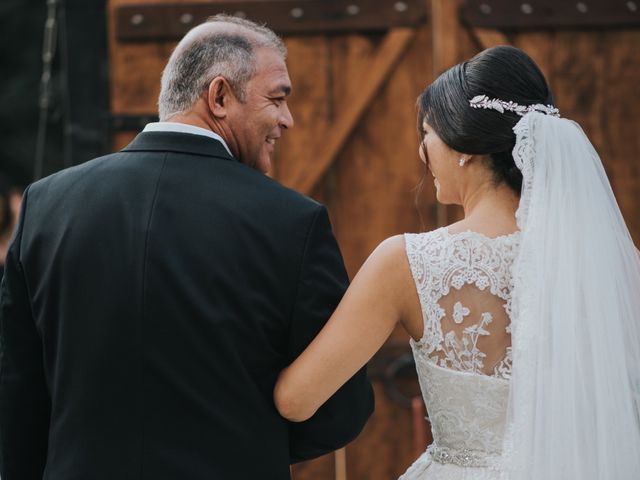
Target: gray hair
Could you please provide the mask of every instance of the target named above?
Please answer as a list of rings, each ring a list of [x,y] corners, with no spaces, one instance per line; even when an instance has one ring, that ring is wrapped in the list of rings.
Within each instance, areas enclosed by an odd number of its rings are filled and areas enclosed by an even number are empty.
[[[277,51],[285,59],[287,51],[281,39],[269,28],[241,18],[221,14],[210,18],[204,23],[192,29],[179,43],[172,54],[162,74],[160,95],[158,102],[160,120],[162,121],[176,114],[185,112],[192,108],[204,90],[215,77],[222,76],[228,81],[239,101],[245,102],[246,84],[256,72],[256,64],[255,49],[263,47]]]

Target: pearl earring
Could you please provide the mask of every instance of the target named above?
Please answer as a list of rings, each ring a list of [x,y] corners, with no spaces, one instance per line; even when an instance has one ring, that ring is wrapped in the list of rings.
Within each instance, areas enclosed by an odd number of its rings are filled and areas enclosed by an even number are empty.
[[[459,162],[459,166],[463,168],[466,163],[468,161],[464,158],[460,158]]]

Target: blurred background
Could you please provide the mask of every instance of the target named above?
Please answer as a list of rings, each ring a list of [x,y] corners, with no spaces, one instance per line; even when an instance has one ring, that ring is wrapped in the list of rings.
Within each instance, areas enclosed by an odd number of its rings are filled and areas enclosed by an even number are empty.
[[[3,147],[0,153],[1,194],[0,199],[0,249],[7,241],[20,191],[33,180],[125,146],[147,122],[157,120],[156,104],[161,71],[177,40],[193,26],[220,11],[264,22],[284,37],[289,50],[288,65],[294,89],[290,104],[297,126],[281,139],[272,175],[281,182],[326,203],[351,277],[381,240],[398,233],[427,230],[455,221],[462,212],[436,204],[431,177],[420,187],[425,171],[417,156],[416,98],[426,85],[447,68],[493,45],[510,44],[524,49],[538,63],[550,83],[562,115],[580,123],[598,150],[636,244],[640,242],[640,1],[619,0],[254,0],[250,1],[184,0],[2,0],[0,7],[0,69],[0,130]],[[398,330],[369,365],[376,392],[376,412],[358,439],[344,450],[294,467],[294,479],[375,480],[397,478],[424,449],[430,439],[417,384],[406,335]]]

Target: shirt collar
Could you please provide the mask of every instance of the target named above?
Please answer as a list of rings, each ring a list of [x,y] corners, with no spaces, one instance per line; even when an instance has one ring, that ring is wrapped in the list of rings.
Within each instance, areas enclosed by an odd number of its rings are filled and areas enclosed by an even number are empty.
[[[226,143],[221,136],[210,130],[188,124],[175,122],[153,122],[147,124],[142,132],[170,132],[185,133],[210,137],[220,142],[224,147],[231,157],[233,156]]]

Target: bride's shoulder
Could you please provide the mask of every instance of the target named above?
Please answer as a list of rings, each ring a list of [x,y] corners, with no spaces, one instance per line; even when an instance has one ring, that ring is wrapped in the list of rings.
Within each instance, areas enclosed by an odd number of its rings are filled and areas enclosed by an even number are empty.
[[[399,256],[404,255],[405,247],[404,235],[395,235],[382,241],[375,249],[370,256],[379,259],[379,261],[391,261],[398,258]]]
[[[459,234],[471,233],[471,230],[463,221],[424,232],[410,232],[389,237],[381,242],[372,253],[369,259],[374,259],[378,262],[393,264],[393,262],[401,258],[406,258],[407,254],[415,250],[421,250],[426,246],[435,246],[454,238]]]
[[[424,245],[434,245],[440,239],[447,235],[446,228],[438,228],[438,229],[426,232],[416,233],[407,233],[395,235],[384,240],[378,245],[368,258],[367,262],[372,262],[383,269],[396,270],[399,265],[407,262],[407,257],[412,255],[412,253],[423,249]]]
[[[404,291],[410,286],[411,276],[407,259],[403,235],[395,235],[384,240],[374,249],[362,266],[352,283],[364,287],[364,291],[370,292],[384,285],[385,294],[390,294],[396,300],[402,300]]]
[[[391,257],[406,256],[406,250],[411,243],[428,241],[440,236],[446,234],[446,227],[442,227],[437,229],[425,232],[397,234],[382,241],[376,248],[372,254],[374,254],[386,257]]]
[[[366,261],[364,267],[375,270],[380,274],[384,276],[388,275],[395,275],[398,271],[398,266],[406,263],[407,256],[405,242],[405,235],[399,234],[388,238],[384,240],[375,248]]]

